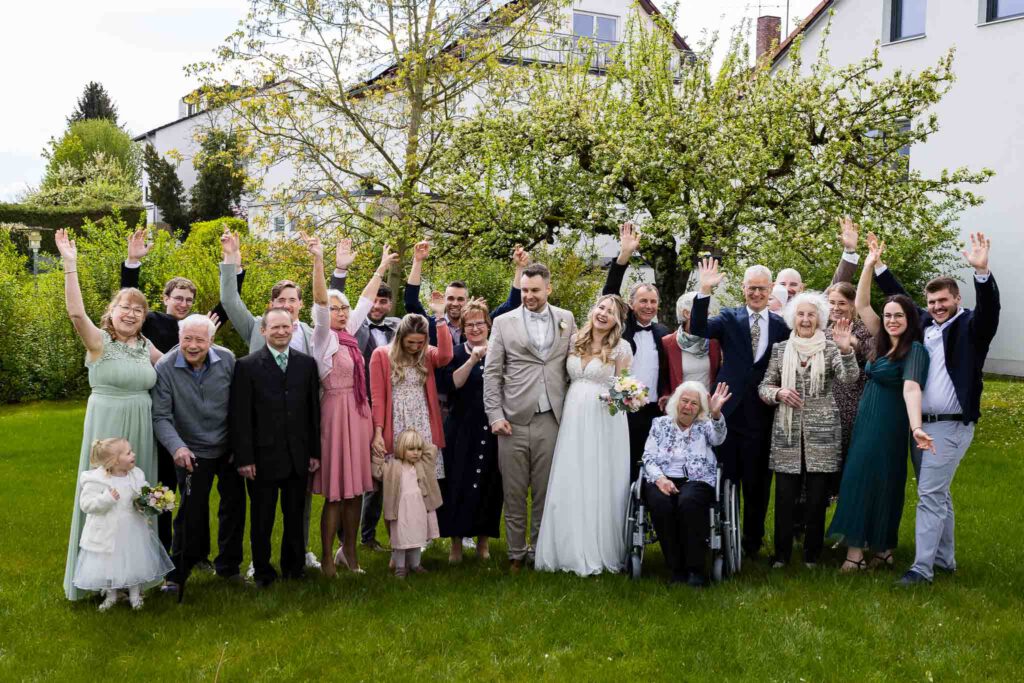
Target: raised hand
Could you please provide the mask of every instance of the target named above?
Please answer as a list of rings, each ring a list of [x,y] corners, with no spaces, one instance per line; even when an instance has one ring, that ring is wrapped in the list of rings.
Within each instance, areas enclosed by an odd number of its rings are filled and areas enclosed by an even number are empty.
[[[698,261],[698,281],[700,290],[702,294],[711,294],[724,278],[724,273],[719,272],[719,265],[717,260],[711,257],[707,257]]]
[[[140,228],[130,235],[127,240],[128,252],[128,261],[131,263],[136,263],[142,260],[148,253],[153,243],[146,243],[146,228]]]
[[[355,260],[357,253],[352,247],[352,241],[349,237],[338,240],[336,247],[336,269],[343,271],[347,270]]]
[[[718,383],[714,393],[709,396],[709,410],[712,418],[717,419],[721,414],[722,407],[727,403],[732,396],[726,383]]]
[[[968,263],[975,268],[976,273],[983,275],[988,273],[988,263],[991,240],[986,238],[983,233],[978,232],[970,235],[970,249],[966,250],[962,252]]]
[[[310,235],[304,232],[299,232],[300,237],[305,244],[308,251],[312,255],[317,259],[323,259],[323,247],[319,238],[315,235]]]
[[[389,245],[384,245],[382,252],[381,260],[377,272],[382,278],[388,269],[392,266],[398,264],[399,260],[399,254],[396,252],[391,252]]]
[[[869,233],[867,238],[868,242],[868,253],[864,264],[865,268],[870,267],[882,266],[881,256],[884,252],[886,246],[884,242],[880,242],[874,233]]]
[[[444,316],[446,304],[444,296],[441,292],[435,290],[431,292],[429,306],[435,317],[439,319]]]
[[[487,340],[485,339],[472,348],[471,354],[476,360],[480,360],[486,357],[486,355],[488,348]]]
[[[223,261],[226,263],[239,262],[234,258],[240,254],[240,240],[237,234],[226,228],[220,237],[220,241],[222,249]]]
[[[848,354],[852,349],[851,321],[845,319],[840,319],[835,322],[832,328],[832,332],[833,340],[842,354]]]
[[[641,236],[639,229],[630,221],[626,221],[620,227],[620,254],[625,255],[631,255],[639,248]]]
[[[214,333],[215,335],[222,323],[217,313],[210,311],[207,316],[211,321],[214,325]]]
[[[431,246],[428,241],[424,240],[415,244],[413,256],[414,260],[421,262],[425,260],[429,257]]]
[[[512,259],[514,266],[518,269],[522,269],[528,266],[530,262],[530,254],[520,245],[516,243],[513,254]]]
[[[65,266],[72,265],[77,262],[77,251],[76,242],[68,237],[67,231],[63,229],[58,229],[55,234],[55,241],[59,252],[64,262]]]
[[[859,226],[848,216],[844,216],[839,219],[840,231],[840,239],[845,251],[850,252],[854,252],[857,250],[859,233]]]

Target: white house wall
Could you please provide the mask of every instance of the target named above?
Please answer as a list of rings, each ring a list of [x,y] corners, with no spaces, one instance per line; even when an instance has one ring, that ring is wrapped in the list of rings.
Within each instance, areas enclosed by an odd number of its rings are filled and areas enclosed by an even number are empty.
[[[951,46],[956,46],[954,69],[958,79],[936,108],[940,130],[925,144],[912,147],[910,165],[927,175],[936,175],[945,167],[991,168],[997,175],[976,190],[986,198],[984,205],[966,210],[959,221],[963,240],[973,231],[983,231],[992,239],[991,269],[1000,282],[1003,299],[999,330],[989,353],[986,371],[1024,377],[1024,307],[1020,303],[1013,278],[1024,254],[1024,106],[1024,20],[1013,19],[987,24],[979,23],[979,9],[985,0],[931,0],[927,5],[926,36],[888,44],[883,41],[880,53],[886,75],[897,69],[912,71],[935,65]],[[828,45],[832,64],[842,65],[861,60],[883,36],[883,17],[889,6],[887,0],[836,0]],[[802,53],[806,67],[816,54],[828,16],[824,16],[806,32]],[[967,284],[962,290],[965,307],[975,305],[971,270],[966,268],[954,275]],[[788,65],[783,56],[776,68]]]

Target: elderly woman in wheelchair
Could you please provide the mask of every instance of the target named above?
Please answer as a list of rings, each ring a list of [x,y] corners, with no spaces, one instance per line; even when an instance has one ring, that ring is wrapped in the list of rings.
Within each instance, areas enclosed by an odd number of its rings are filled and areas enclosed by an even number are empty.
[[[706,586],[705,559],[709,530],[709,512],[717,500],[718,472],[717,460],[712,448],[721,444],[726,438],[726,422],[720,411],[731,395],[726,384],[720,383],[711,395],[701,382],[689,381],[679,385],[668,401],[665,415],[654,420],[643,454],[643,495],[667,564],[672,574],[669,583],[685,583],[694,587]]]

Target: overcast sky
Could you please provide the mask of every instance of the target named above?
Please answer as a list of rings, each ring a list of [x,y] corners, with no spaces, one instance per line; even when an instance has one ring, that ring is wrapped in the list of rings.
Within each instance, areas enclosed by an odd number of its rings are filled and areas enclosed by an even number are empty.
[[[211,57],[211,51],[234,29],[247,10],[248,0],[94,0],[90,2],[38,1],[5,3],[4,16],[5,31],[0,39],[0,64],[4,64],[6,101],[0,112],[0,201],[12,201],[29,186],[38,184],[46,164],[40,154],[51,137],[60,135],[84,85],[91,80],[101,82],[117,104],[121,122],[134,135],[176,119],[178,99],[197,85],[182,72],[185,65]],[[743,0],[681,0],[677,30],[693,45],[704,30],[718,30],[725,34],[745,17],[754,18],[760,13],[785,17],[786,0],[747,1]],[[812,10],[817,0],[789,0],[792,24]]]

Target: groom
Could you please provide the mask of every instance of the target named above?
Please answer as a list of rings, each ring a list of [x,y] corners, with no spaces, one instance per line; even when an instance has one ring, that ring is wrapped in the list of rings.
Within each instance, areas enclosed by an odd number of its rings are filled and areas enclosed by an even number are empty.
[[[550,470],[567,383],[566,362],[570,338],[577,329],[571,312],[549,305],[547,301],[551,291],[549,269],[541,263],[535,263],[525,267],[521,280],[522,306],[494,320],[484,372],[484,402],[491,430],[498,438],[498,455],[503,484],[508,551],[512,573],[518,573],[525,559],[532,559],[532,546],[527,542],[538,537]],[[532,506],[530,536],[526,535],[527,495],[532,488]]]

